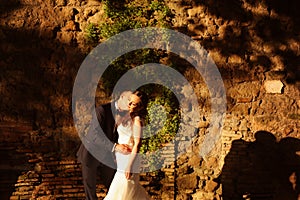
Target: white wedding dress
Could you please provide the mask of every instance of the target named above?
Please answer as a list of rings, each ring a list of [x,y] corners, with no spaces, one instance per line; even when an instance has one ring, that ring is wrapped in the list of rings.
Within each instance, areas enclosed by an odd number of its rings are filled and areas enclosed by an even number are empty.
[[[111,184],[108,192],[104,200],[150,200],[150,198],[141,184],[140,186],[139,179],[139,174],[133,174],[130,179],[126,179],[125,174],[124,172],[128,163],[129,157],[131,155],[124,155],[120,153],[116,152],[117,170]],[[118,142],[120,144],[128,144],[130,143],[131,133],[132,135],[131,127],[126,127],[121,124],[122,125],[119,125],[117,130],[119,135]]]

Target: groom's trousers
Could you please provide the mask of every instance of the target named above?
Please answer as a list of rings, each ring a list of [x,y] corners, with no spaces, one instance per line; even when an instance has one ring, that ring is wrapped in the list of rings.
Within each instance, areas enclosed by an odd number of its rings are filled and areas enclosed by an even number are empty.
[[[84,145],[81,145],[79,151],[84,151],[84,153],[82,153],[86,156],[84,158],[80,160],[82,169],[82,175],[86,198],[88,200],[97,200],[96,192],[97,178],[99,174],[101,182],[106,186],[108,190],[111,183],[115,173],[115,170],[106,166],[101,163],[95,158],[85,149]]]

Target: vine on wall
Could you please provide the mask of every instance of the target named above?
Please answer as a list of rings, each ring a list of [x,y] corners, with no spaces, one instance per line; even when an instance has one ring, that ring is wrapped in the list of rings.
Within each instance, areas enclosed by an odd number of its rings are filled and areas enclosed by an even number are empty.
[[[122,1],[120,0],[104,0],[104,8],[105,18],[101,20],[98,24],[89,24],[86,30],[87,38],[91,45],[95,46],[100,43],[117,34],[127,30],[139,28],[150,27],[171,28],[172,13],[170,9],[163,0]],[[152,84],[141,87],[149,96],[148,113],[146,119],[148,125],[144,131],[140,152],[146,155],[159,149],[164,144],[171,141],[174,138],[179,127],[179,119],[180,117],[176,98],[170,90],[162,86]],[[115,85],[122,75],[134,67],[148,63],[159,63],[162,58],[167,56],[166,52],[156,49],[141,49],[123,55],[114,60],[103,74],[101,82],[102,86],[107,93],[111,93]],[[158,153],[154,156],[146,157],[149,162],[153,164],[159,162],[160,159]],[[160,124],[163,120],[165,124]]]

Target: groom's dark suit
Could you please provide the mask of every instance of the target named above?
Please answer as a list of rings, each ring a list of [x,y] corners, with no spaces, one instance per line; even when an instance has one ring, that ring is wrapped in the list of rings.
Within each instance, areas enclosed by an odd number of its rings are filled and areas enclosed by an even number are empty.
[[[89,130],[85,137],[82,138],[82,143],[77,153],[78,159],[82,166],[82,172],[84,187],[85,187],[86,199],[97,199],[96,192],[96,178],[99,170],[101,179],[106,187],[109,188],[115,172],[115,168],[111,168],[103,164],[108,163],[112,163],[115,165],[114,159],[114,155],[112,151],[114,142],[117,142],[118,136],[116,132],[116,128],[115,121],[113,115],[112,109],[115,110],[115,108],[111,108],[112,103],[108,103],[103,105],[96,108],[96,116],[92,116],[92,122],[90,126]],[[104,135],[99,134],[101,130],[98,125],[99,123],[103,131],[107,138],[104,137]],[[99,160],[104,161],[105,159],[105,163],[100,163]],[[89,151],[93,151],[93,155],[89,152]],[[93,157],[96,156],[97,158]]]

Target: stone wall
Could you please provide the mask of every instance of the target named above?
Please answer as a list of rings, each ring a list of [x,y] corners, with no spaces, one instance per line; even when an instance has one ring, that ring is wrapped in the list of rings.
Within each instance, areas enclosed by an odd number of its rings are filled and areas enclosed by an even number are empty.
[[[191,2],[177,1],[168,3],[176,12],[174,28],[189,35],[200,43],[212,56],[221,73],[227,92],[227,111],[220,142],[208,158],[198,159],[197,153],[201,147],[209,119],[209,110],[205,106],[207,96],[205,84],[201,83],[201,77],[196,77],[194,72],[186,71],[186,76],[190,77],[195,88],[199,88],[199,95],[203,110],[203,120],[199,125],[200,130],[189,152],[177,160],[176,176],[177,194],[178,199],[267,199],[296,199],[296,192],[291,189],[291,184],[288,177],[294,172],[299,173],[299,147],[299,101],[300,97],[299,88],[299,29],[296,25],[299,21],[296,16],[297,11],[292,7],[299,4],[293,0],[289,6],[283,4],[279,1],[209,1]]]
[[[300,45],[298,8],[299,4],[296,0],[290,1],[287,5],[277,1],[249,1],[190,1],[172,0],[167,3],[174,13],[173,28],[192,37],[208,51],[214,60],[222,76],[226,88],[227,104],[226,118],[222,130],[222,137],[211,154],[205,158],[198,157],[210,119],[210,100],[209,93],[201,76],[184,62],[178,61],[183,73],[190,82],[198,96],[201,109],[201,119],[196,134],[192,136],[192,142],[184,155],[176,156],[179,146],[170,146],[164,155],[166,159],[165,168],[158,172],[143,174],[140,181],[155,199],[232,199],[279,198],[296,193],[290,186],[289,177],[293,172],[300,172],[299,149],[300,129],[300,116],[299,65]],[[96,22],[103,14],[101,1],[49,0],[14,0],[10,1],[0,0],[0,67],[1,71],[0,76],[0,133],[1,175],[0,186],[2,199],[84,199],[80,168],[76,161],[75,154],[80,141],[74,127],[72,116],[71,99],[73,83],[81,63],[91,49],[86,43],[84,30],[89,22]],[[99,197],[103,197],[106,190],[99,182],[97,190]],[[109,100],[101,91],[97,96],[100,103]],[[184,136],[177,139],[184,140]]]

